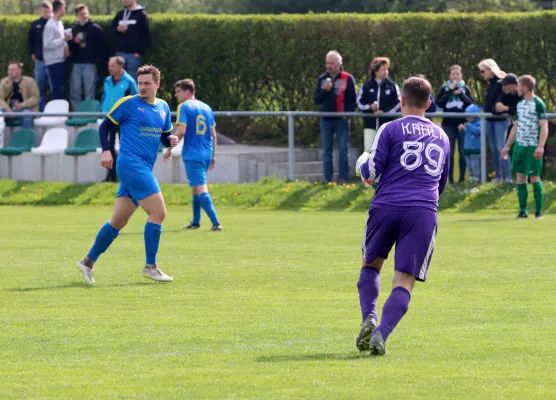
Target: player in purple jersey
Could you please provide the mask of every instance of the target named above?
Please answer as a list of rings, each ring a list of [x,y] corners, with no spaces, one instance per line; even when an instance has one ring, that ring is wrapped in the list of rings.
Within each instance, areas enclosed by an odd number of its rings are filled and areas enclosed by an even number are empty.
[[[369,153],[364,153],[356,163],[356,172],[366,185],[376,185],[376,191],[370,207],[364,231],[362,247],[363,257],[358,287],[363,322],[355,345],[362,351],[370,350],[371,355],[382,355],[386,353],[385,343],[390,334],[408,310],[410,296],[416,280],[425,281],[433,252],[437,230],[437,213],[439,197],[445,188],[448,176],[450,150],[449,139],[442,129],[423,116],[430,104],[431,84],[425,79],[414,77],[405,80],[402,90],[401,107],[403,118],[385,124],[378,130]],[[381,322],[379,326],[376,308],[380,287],[380,271],[394,244],[396,248],[394,263],[395,269],[392,292],[384,304]]]

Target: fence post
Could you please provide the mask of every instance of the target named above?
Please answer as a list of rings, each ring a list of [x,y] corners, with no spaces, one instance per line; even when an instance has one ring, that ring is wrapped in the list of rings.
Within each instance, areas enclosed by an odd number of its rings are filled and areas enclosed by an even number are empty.
[[[480,155],[481,163],[481,183],[484,184],[487,182],[487,177],[486,154],[486,117],[482,114],[480,123],[481,129],[481,151]]]
[[[295,139],[294,130],[294,116],[289,112],[287,113],[288,125],[288,177],[291,181],[295,180],[295,167],[294,161],[295,163],[294,148],[294,137]]]

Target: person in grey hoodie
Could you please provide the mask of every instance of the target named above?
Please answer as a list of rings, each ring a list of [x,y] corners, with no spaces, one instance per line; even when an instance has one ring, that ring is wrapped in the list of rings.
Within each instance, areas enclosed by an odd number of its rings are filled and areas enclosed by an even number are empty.
[[[65,0],[56,0],[52,2],[53,10],[53,17],[49,19],[44,28],[43,37],[43,57],[48,70],[51,86],[51,99],[65,99],[66,75],[66,63],[65,59],[69,56],[69,50],[68,43],[72,38],[72,34],[65,34],[63,24],[61,20],[65,14],[66,8]]]

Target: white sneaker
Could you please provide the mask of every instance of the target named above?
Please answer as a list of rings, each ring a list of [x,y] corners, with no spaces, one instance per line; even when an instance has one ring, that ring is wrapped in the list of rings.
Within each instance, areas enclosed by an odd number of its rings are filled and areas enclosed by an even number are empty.
[[[77,262],[77,264],[82,273],[85,280],[87,284],[93,284],[96,282],[94,278],[94,269],[89,267],[85,264],[84,260],[81,260]]]
[[[506,183],[513,183],[513,179],[511,178],[505,178],[504,181]]]
[[[173,281],[173,278],[169,276],[159,269],[156,265],[157,264],[153,264],[152,266],[147,265],[143,270],[143,276],[147,278],[152,279],[156,281],[167,282]]]

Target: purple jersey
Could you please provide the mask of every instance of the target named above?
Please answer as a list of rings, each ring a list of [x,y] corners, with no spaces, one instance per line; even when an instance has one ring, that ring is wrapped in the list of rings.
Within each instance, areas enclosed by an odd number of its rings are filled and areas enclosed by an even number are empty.
[[[428,119],[415,116],[408,116],[385,124],[378,131],[374,140],[368,160],[361,168],[362,177],[377,184],[372,206],[377,209],[422,207],[437,211],[439,198],[446,185],[448,175],[450,151],[449,140],[447,136],[441,128]]]

